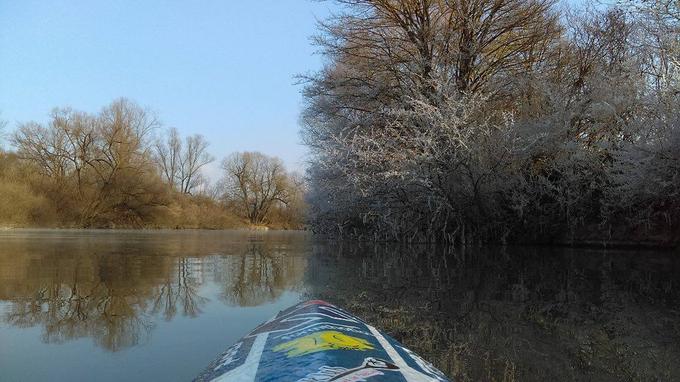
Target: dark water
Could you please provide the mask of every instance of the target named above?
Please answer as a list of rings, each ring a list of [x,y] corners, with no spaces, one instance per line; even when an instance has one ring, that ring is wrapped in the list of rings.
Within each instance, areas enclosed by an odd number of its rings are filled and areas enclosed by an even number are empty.
[[[543,248],[479,248],[454,251],[436,247],[325,243],[314,240],[306,233],[284,232],[164,231],[156,232],[92,231],[0,231],[0,381],[147,380],[184,381],[192,378],[219,353],[259,323],[301,299],[322,298],[341,305],[388,332],[458,380],[680,380],[680,257],[677,253]]]

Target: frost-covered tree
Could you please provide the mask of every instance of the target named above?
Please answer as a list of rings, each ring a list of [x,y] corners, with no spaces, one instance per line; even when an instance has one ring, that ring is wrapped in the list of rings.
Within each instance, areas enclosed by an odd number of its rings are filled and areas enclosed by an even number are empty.
[[[677,124],[673,105],[679,105],[670,70],[659,80],[660,73],[649,70],[670,56],[666,47],[644,43],[656,34],[640,21],[652,16],[630,8],[582,9],[559,18],[555,3],[544,1],[482,1],[471,2],[342,0],[348,12],[321,24],[322,34],[316,40],[329,62],[323,71],[309,78],[304,94],[308,103],[303,115],[303,137],[311,152],[309,177],[312,226],[319,232],[383,239],[469,242],[473,240],[570,240],[587,237],[589,232],[614,232],[610,225],[615,216],[629,218],[619,231],[635,226],[637,215],[625,213],[625,206],[666,199],[659,193],[675,183],[673,161],[668,161]],[[655,176],[657,194],[642,192],[640,167],[631,164],[643,156],[660,167],[643,175]],[[667,40],[677,39],[677,30],[666,28]]]

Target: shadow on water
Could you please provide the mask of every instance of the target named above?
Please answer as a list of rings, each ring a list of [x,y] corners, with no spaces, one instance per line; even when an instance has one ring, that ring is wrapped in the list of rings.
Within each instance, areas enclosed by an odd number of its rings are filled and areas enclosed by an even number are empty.
[[[680,380],[680,291],[679,286],[680,258],[668,253],[610,251],[556,248],[481,248],[453,251],[442,248],[356,245],[343,244],[335,247],[317,246],[308,268],[306,281],[314,297],[323,298],[345,306],[358,315],[387,331],[457,380],[521,381],[532,380]]]
[[[0,301],[8,302],[1,320],[15,328],[42,327],[42,341],[49,343],[59,343],[89,336],[103,349],[118,351],[147,341],[158,320],[172,321],[176,316],[197,317],[209,299],[201,288],[208,283],[220,289],[215,295],[223,304],[238,306],[256,306],[276,300],[285,290],[300,289],[307,260],[302,255],[307,240],[299,235],[269,235],[265,241],[261,235],[238,233],[203,233],[199,234],[170,232],[138,233],[92,233],[73,231],[67,234],[61,232],[38,232],[3,238],[0,254]]]

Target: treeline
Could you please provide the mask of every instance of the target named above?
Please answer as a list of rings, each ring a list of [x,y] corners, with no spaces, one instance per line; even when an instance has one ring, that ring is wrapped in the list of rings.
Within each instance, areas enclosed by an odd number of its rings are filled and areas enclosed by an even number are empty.
[[[610,6],[586,6],[573,11],[551,0],[486,0],[464,1],[419,0],[340,0],[345,12],[321,23],[321,34],[315,39],[328,63],[322,71],[307,78],[303,136],[313,155],[309,172],[312,227],[318,232],[372,239],[458,242],[563,242],[593,240],[632,240],[675,241],[680,237],[680,4],[675,0],[622,1]]]
[[[304,186],[294,174],[288,173],[279,159],[256,153],[236,153],[224,161],[223,174],[219,181],[211,184],[201,171],[215,159],[208,152],[208,143],[202,135],[181,137],[176,129],[164,130],[154,114],[127,99],[118,99],[94,115],[67,108],[53,110],[47,124],[32,122],[20,124],[12,134],[7,134],[15,151],[0,151],[0,224],[7,226],[195,228],[233,228],[254,225],[281,228],[300,228],[302,224]],[[247,161],[235,173],[228,165],[234,158],[257,157],[259,162]],[[276,193],[271,192],[275,183]]]

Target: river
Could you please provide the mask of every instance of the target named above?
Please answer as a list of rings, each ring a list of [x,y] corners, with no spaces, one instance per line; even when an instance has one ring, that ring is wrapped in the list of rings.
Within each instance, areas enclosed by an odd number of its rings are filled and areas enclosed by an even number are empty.
[[[303,299],[320,298],[342,306],[393,336],[457,380],[680,380],[680,256],[675,252],[607,250],[537,247],[482,247],[455,249],[430,246],[325,242],[303,232],[189,231],[0,230],[0,381],[148,380],[181,381],[190,380],[230,344],[279,311]]]

